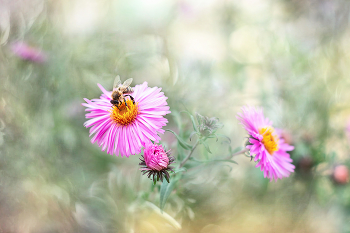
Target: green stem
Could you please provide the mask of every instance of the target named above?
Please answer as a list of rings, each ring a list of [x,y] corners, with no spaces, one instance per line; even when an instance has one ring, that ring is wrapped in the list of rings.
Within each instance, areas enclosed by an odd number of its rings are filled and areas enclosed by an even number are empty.
[[[198,146],[199,142],[200,141],[197,141],[192,148],[190,152],[186,158],[180,163],[179,168],[183,167],[184,165],[191,156],[196,147]]]
[[[232,154],[233,155],[230,155],[225,158],[224,159],[224,160],[228,160],[237,155],[243,154],[244,153],[250,150],[246,148],[242,150]]]

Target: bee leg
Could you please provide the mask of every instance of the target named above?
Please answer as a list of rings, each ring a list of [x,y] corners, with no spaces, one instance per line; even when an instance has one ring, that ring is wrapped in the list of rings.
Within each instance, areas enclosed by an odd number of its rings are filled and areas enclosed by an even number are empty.
[[[129,95],[131,99],[132,100],[134,105],[135,105],[135,101],[133,97],[130,95]]]
[[[125,97],[124,98],[124,102],[126,107],[127,107],[127,103]]]
[[[123,95],[125,96],[129,96],[130,98],[133,102],[134,105],[135,103],[134,98],[130,95]]]

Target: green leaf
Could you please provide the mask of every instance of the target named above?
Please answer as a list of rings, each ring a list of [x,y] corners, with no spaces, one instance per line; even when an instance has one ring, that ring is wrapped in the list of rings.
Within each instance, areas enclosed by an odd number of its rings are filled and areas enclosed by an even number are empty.
[[[185,111],[180,111],[183,112],[187,113],[190,117],[193,125],[193,129],[197,132],[198,132],[198,130],[197,126],[195,122],[195,120],[192,114],[189,113],[191,112]]]
[[[178,141],[179,145],[182,145],[180,146],[187,150],[191,150],[192,148],[192,146],[186,142],[178,135],[173,131],[168,129],[164,130],[167,131],[168,131],[174,134],[176,137]]]
[[[174,172],[177,173],[184,171],[188,170],[187,169],[183,167],[182,168],[178,168],[174,169]],[[191,159],[191,158],[190,157],[190,159]]]
[[[175,219],[165,212],[164,212],[159,208],[152,203],[147,201],[145,201],[144,205],[148,207],[154,211],[159,217],[163,218],[163,219],[174,227],[175,227],[176,230],[180,230],[181,228],[181,226]]]
[[[174,188],[177,181],[178,180],[173,180],[172,182],[168,183],[168,182],[164,180],[161,186],[160,191],[160,208],[162,212],[163,210],[163,209],[170,194]]]
[[[209,145],[207,144],[208,143],[203,140],[201,140],[201,144],[203,144],[206,150],[210,153],[212,153],[210,150]]]
[[[218,142],[218,138],[216,134],[214,134],[206,138],[216,138],[216,142]]]
[[[191,142],[192,137],[196,134],[198,133],[194,131],[190,134],[189,138]]]
[[[169,179],[166,175],[164,176],[167,182],[170,183],[170,180]]]
[[[214,134],[219,137],[221,137],[225,138],[228,142],[230,144],[231,143],[231,139],[228,137],[222,134],[216,134],[218,133]]]
[[[198,113],[196,113],[196,117],[199,125],[203,124],[202,123],[202,120],[203,116],[202,116]]]

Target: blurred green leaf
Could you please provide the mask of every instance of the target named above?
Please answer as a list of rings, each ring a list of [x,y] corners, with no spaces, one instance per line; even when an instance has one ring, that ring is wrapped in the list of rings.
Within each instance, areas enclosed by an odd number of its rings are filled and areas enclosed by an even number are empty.
[[[196,117],[198,122],[198,125],[202,124],[202,116],[200,114],[196,113]]]
[[[203,144],[206,150],[210,153],[212,153],[210,150],[209,145],[207,144],[208,143],[203,140],[199,141],[202,143],[200,144]]]
[[[225,138],[228,142],[230,144],[231,143],[231,139],[227,136],[222,134],[215,133],[215,134],[217,137],[221,137]]]
[[[184,149],[189,150],[193,149],[192,148],[192,146],[184,141],[182,138],[173,131],[168,129],[164,130],[167,131],[168,131],[174,134],[176,137],[178,141],[179,145],[181,145]]]
[[[182,168],[178,168],[174,169],[174,172],[177,173],[184,171],[188,170],[187,169],[183,167]]]
[[[198,131],[198,130],[197,126],[195,122],[195,120],[192,114],[189,113],[191,112],[185,111],[180,111],[183,112],[187,113],[190,117],[192,122],[193,128],[197,133]]]
[[[160,191],[160,208],[162,212],[163,210],[163,209],[169,196],[174,188],[177,181],[178,180],[173,180],[172,182],[168,183],[168,182],[164,180],[161,186]]]
[[[189,138],[191,142],[192,137],[196,134],[198,133],[194,131],[190,134]]]
[[[161,217],[167,222],[172,225],[175,229],[179,230],[181,229],[181,225],[172,217],[161,209],[154,205],[153,203],[147,201],[143,204],[149,207],[153,210]]]
[[[209,138],[216,138],[216,142],[218,142],[218,138],[216,134],[213,134],[213,135],[206,137]]]

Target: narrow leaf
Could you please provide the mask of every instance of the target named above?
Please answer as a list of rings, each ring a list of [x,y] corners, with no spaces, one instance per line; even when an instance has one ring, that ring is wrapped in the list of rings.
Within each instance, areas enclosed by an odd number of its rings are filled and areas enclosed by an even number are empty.
[[[182,168],[174,169],[174,172],[177,173],[184,171],[188,170],[187,169],[183,167]],[[191,158],[190,157],[190,159],[191,159]]]
[[[180,146],[187,150],[191,150],[192,148],[192,146],[184,141],[182,138],[173,131],[168,129],[167,129],[164,131],[168,131],[174,134],[176,137]]]
[[[225,138],[228,142],[230,144],[231,143],[231,139],[228,137],[222,134],[217,134],[217,133],[214,135]]]
[[[153,210],[157,215],[165,220],[178,230],[180,230],[182,228],[181,226],[175,219],[165,212],[164,212],[161,210],[156,206],[152,203],[147,201],[143,204]]]
[[[174,179],[172,182],[168,183],[167,181],[163,181],[163,182],[160,189],[160,209],[163,211],[165,204],[170,194],[174,188],[175,183],[176,183]]]
[[[215,134],[212,135],[206,138],[216,138],[216,142],[218,142],[218,136]]]
[[[195,120],[192,114],[189,113],[191,112],[185,111],[180,111],[183,112],[187,113],[190,117],[193,125],[193,129],[197,132],[198,132],[198,130],[197,126],[195,122]]]
[[[196,134],[198,133],[194,131],[190,134],[189,138],[191,142],[192,137]]]
[[[201,144],[203,144],[206,150],[210,153],[212,153],[210,150],[209,145],[207,144],[208,143],[203,140],[201,140]]]

